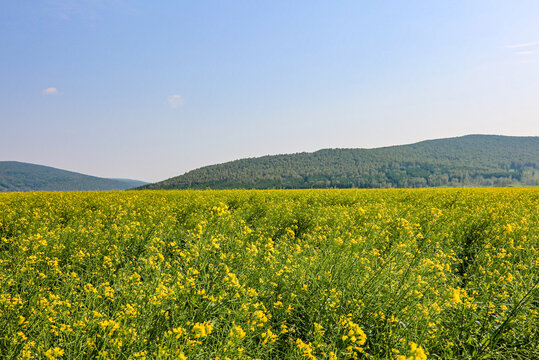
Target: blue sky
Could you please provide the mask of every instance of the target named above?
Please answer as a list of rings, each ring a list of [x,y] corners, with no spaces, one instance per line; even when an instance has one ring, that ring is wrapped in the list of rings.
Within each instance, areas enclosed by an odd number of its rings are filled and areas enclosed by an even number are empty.
[[[189,1],[57,1],[2,1],[0,7],[0,160],[14,160],[37,163],[104,177],[126,177],[150,181],[162,180],[201,166],[247,157],[342,147],[367,148],[475,133],[532,136],[539,136],[539,1]]]

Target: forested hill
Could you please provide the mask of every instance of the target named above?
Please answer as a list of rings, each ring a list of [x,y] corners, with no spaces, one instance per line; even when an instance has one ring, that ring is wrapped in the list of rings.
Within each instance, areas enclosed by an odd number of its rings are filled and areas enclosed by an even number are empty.
[[[200,189],[211,188],[216,189],[249,188],[261,189],[274,188],[366,188],[413,187],[486,186],[524,185],[539,185],[539,137],[517,137],[486,135],[468,135],[462,137],[423,141],[415,144],[369,149],[325,149],[310,153],[268,156],[238,160],[216,165],[203,167],[164,181],[144,186],[139,189]]]
[[[102,190],[122,190],[131,188],[145,184],[145,182],[127,179],[111,179],[96,177],[40,165],[26,163],[13,161],[0,161],[0,192],[29,191],[79,191]]]

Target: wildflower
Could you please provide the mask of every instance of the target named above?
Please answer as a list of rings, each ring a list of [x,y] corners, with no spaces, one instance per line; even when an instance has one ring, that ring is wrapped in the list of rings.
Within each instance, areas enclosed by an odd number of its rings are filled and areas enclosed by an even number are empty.
[[[265,313],[261,310],[255,310],[253,314],[255,318],[256,319],[262,323],[264,323],[268,321],[268,319]]]
[[[208,336],[212,331],[213,327],[213,325],[208,321],[207,321],[203,323],[196,322],[193,326],[192,330],[195,334],[195,338],[200,338]]]
[[[181,327],[176,327],[178,328],[173,328],[172,331],[175,335],[175,338],[178,339],[185,333],[185,329]]]
[[[426,360],[427,356],[423,348],[419,345],[414,342],[410,342],[410,347],[409,356],[407,357],[403,355],[401,355],[397,356],[396,360]]]
[[[269,342],[270,344],[275,342],[277,339],[278,338],[277,335],[272,332],[271,329],[266,330],[268,331],[262,333],[261,336],[264,340],[263,339],[263,344],[267,344]]]
[[[45,356],[50,360],[55,360],[59,357],[63,356],[65,352],[64,349],[57,347],[53,348],[48,349],[45,353]]]
[[[316,333],[321,335],[322,336],[323,336],[325,332],[323,326],[315,322],[314,324],[315,330]]]
[[[304,343],[299,337],[296,341],[296,345],[297,347],[300,351],[302,356],[305,357],[310,360],[316,360],[317,358],[313,354],[314,349],[311,343]]]
[[[460,295],[460,289],[456,288],[452,290],[452,302],[455,304],[463,303],[462,302]]]
[[[246,332],[239,326],[236,325],[230,330],[229,335],[230,337],[235,338],[241,339],[245,337],[246,336]]]

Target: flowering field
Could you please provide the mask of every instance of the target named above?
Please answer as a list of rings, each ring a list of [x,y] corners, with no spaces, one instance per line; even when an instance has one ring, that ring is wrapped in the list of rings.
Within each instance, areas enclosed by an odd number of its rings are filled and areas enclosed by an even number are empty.
[[[80,193],[26,193],[0,194],[0,357],[4,359],[97,359],[240,359],[539,359],[539,188],[533,188],[489,189],[240,191],[164,191]]]

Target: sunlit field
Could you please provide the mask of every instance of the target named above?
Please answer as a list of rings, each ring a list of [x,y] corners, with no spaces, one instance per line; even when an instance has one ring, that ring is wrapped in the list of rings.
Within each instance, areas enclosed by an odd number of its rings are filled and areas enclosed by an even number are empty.
[[[371,359],[538,359],[539,351],[539,188],[487,189],[239,191],[175,191],[0,194],[0,358],[6,359]]]

